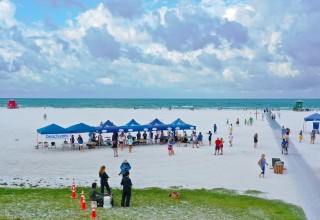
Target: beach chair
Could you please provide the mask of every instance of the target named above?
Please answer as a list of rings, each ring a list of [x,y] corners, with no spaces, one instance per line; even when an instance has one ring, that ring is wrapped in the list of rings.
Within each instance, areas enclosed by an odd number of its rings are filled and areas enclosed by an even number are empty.
[[[40,147],[43,148],[44,144],[43,146],[43,142],[38,142],[38,143],[37,147],[40,148]]]
[[[51,148],[55,147],[56,150],[56,143],[55,142],[51,142]]]

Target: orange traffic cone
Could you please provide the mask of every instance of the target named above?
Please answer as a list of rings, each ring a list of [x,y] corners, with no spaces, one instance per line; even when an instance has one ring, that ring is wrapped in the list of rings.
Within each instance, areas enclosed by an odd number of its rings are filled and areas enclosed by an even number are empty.
[[[84,196],[84,191],[82,189],[82,194],[81,195],[79,204],[83,204],[82,203]]]
[[[92,219],[96,219],[97,218],[96,213],[95,206],[92,206],[92,212],[90,218]],[[95,203],[96,203],[96,202],[95,201]]]
[[[83,197],[81,209],[82,210],[86,210],[86,203],[84,195]]]
[[[76,191],[74,180],[73,178],[72,191],[71,198],[73,199],[77,198],[76,195],[75,189]]]

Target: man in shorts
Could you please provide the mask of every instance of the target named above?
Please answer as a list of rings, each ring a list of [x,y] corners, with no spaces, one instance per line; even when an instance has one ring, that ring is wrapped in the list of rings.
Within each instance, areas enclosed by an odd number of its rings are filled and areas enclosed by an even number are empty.
[[[220,148],[221,142],[219,138],[217,138],[215,142],[215,151],[214,155],[219,155],[220,151]]]

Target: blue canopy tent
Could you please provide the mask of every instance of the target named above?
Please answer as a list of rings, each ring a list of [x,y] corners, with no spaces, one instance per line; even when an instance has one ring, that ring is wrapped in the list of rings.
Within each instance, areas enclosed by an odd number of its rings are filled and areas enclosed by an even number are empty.
[[[130,131],[128,132],[139,131],[143,131],[145,127],[146,129],[147,127],[145,126],[140,124],[133,119],[128,122],[128,123],[124,125],[119,127],[120,129],[118,130],[126,132]]]
[[[97,130],[96,128],[83,123],[78,123],[80,124],[76,124],[65,129],[69,132],[67,133],[81,133],[96,132]]]
[[[106,122],[102,124],[102,126],[97,127],[98,132],[101,133],[108,133],[119,132],[119,128],[120,130],[119,126],[117,126],[110,121],[108,119]]]
[[[304,118],[304,124],[303,129],[305,132],[305,122],[311,121],[314,122],[313,126],[313,130],[314,129],[318,130],[316,131],[319,132],[319,123],[316,122],[319,121],[320,121],[320,114],[316,113],[313,114],[309,116]]]
[[[38,138],[38,134],[44,135],[45,134],[65,134],[69,133],[68,130],[67,130],[64,128],[55,124],[50,124],[50,125],[37,129],[37,143],[36,148],[40,147],[39,146]]]
[[[62,127],[55,124],[50,124],[52,125],[48,125],[48,126],[37,129],[37,133],[42,134],[64,134],[69,133],[66,129]]]
[[[145,125],[148,129],[148,130],[152,131],[151,130],[153,131],[160,130],[167,130],[167,126],[158,119],[157,118],[155,119],[149,123],[150,124]]]
[[[196,130],[196,126],[188,124],[184,122],[179,118],[178,119],[171,123],[166,125],[167,127],[166,131],[167,130]]]

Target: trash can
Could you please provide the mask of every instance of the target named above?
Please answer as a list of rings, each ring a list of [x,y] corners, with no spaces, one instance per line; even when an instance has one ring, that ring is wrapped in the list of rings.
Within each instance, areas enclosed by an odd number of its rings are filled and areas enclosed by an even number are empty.
[[[315,130],[315,133],[319,134],[319,122],[313,122],[313,130]]]
[[[281,161],[280,158],[272,158],[272,166],[274,169],[275,163],[275,162],[280,161]]]
[[[274,172],[274,173],[278,174],[282,174],[283,172],[284,164],[285,163],[281,161],[277,161],[276,163],[275,161]]]

